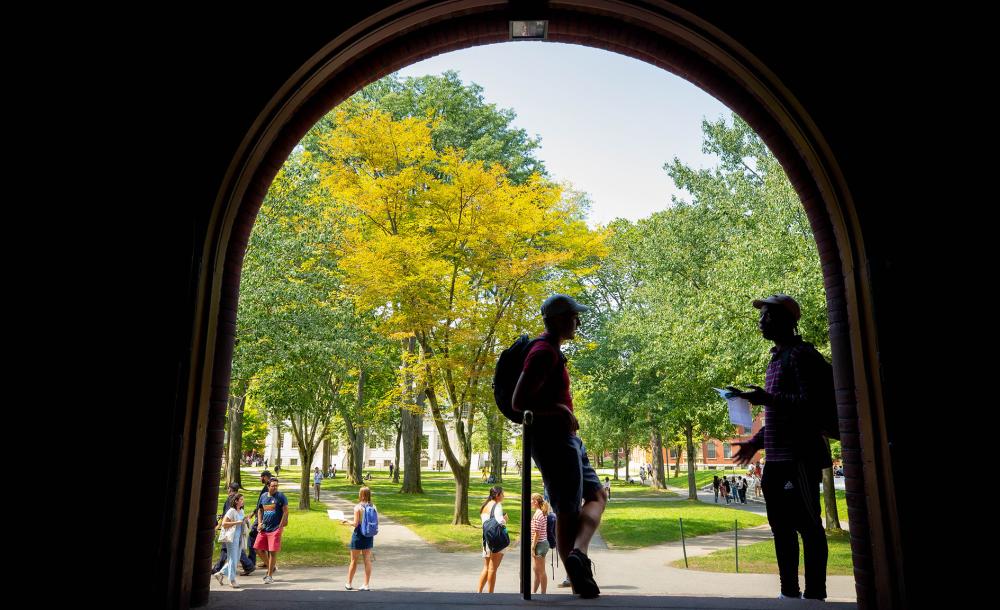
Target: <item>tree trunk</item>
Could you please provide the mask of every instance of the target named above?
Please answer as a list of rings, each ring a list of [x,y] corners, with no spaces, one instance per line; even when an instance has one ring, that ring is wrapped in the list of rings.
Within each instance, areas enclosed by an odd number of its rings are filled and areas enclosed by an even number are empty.
[[[654,428],[651,434],[651,444],[653,456],[652,464],[655,472],[651,473],[652,479],[651,486],[655,489],[661,489],[665,488],[665,477],[662,450],[662,436],[659,430]]]
[[[502,483],[503,472],[502,465],[503,439],[502,421],[498,421],[498,416],[503,417],[499,410],[494,410],[486,414],[487,432],[489,443],[490,465],[490,472],[497,484]]]
[[[280,424],[276,425],[276,431],[277,447],[275,463],[271,466],[273,468],[281,465],[281,453],[283,442],[283,437]]]
[[[826,526],[827,531],[841,531],[842,529],[839,519],[836,497],[835,481],[832,467],[823,469],[822,473],[823,485],[823,492],[825,508]],[[830,444],[828,438],[826,441],[828,449]]]
[[[228,438],[229,442],[228,466],[226,479],[228,483],[237,483],[242,489],[241,472],[243,416],[246,396],[230,397],[230,422]]]
[[[697,500],[697,495],[695,469],[695,450],[693,440],[693,425],[688,423],[685,429],[685,434],[687,442],[688,470],[688,483],[689,499],[693,500]]]
[[[456,492],[454,510],[452,525],[466,525],[470,523],[469,518],[468,498],[469,494],[470,478],[471,460],[457,473],[453,473],[455,476]]]
[[[674,478],[679,478],[679,466],[681,457],[682,447],[677,445],[675,448],[676,453],[675,456],[675,465]]]
[[[399,483],[400,471],[400,448],[402,432],[402,428],[401,424],[396,426],[396,431],[395,456],[394,469],[392,481],[395,485]]]
[[[364,441],[364,430],[362,426],[355,426],[353,418],[346,412],[341,414],[345,425],[346,438],[345,457],[347,463],[345,468],[347,480],[352,484],[358,485],[362,484],[362,476],[361,472],[363,455]]]
[[[614,475],[613,480],[619,480],[618,471],[619,470],[620,456],[619,454],[620,450],[619,448],[615,448],[614,465]]]
[[[315,455],[315,449],[310,450],[308,442],[300,442],[298,452],[301,466],[299,510],[309,510],[311,503],[312,482],[311,477],[312,473],[310,468]]]
[[[630,483],[631,479],[629,477],[629,457],[630,447],[626,442],[624,449],[624,457],[625,465],[624,463],[625,471],[625,477],[626,483]]]
[[[421,456],[423,391],[417,395],[414,377],[411,371],[407,371],[404,376],[404,398],[409,404],[403,407],[401,413],[404,472],[401,493],[422,494],[420,463]],[[404,362],[411,362],[415,355],[417,345],[415,336],[403,342],[405,351]]]
[[[365,466],[364,461],[364,456],[366,437],[366,429],[363,427],[357,427],[357,441],[353,448],[355,455],[354,464],[355,466],[354,477],[357,483],[364,485],[363,472]]]
[[[322,448],[322,471],[324,478],[329,471],[331,463],[331,441],[328,435],[323,441]]]

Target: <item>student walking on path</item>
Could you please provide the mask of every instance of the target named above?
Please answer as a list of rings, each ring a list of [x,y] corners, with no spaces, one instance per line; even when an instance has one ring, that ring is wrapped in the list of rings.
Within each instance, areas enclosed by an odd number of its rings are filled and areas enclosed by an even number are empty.
[[[249,521],[244,512],[244,495],[238,492],[233,498],[230,506],[224,515],[221,524],[221,532],[220,537],[226,546],[228,557],[221,570],[214,574],[221,585],[227,579],[233,588],[239,588],[236,577],[242,551],[246,544],[249,528]]]
[[[260,497],[257,506],[258,521],[260,525],[260,530],[253,548],[262,553],[267,565],[267,573],[263,579],[266,584],[273,584],[273,576],[276,566],[276,559],[280,550],[282,533],[288,522],[288,501],[286,496],[278,490],[279,480],[276,476],[269,480],[268,492]]]

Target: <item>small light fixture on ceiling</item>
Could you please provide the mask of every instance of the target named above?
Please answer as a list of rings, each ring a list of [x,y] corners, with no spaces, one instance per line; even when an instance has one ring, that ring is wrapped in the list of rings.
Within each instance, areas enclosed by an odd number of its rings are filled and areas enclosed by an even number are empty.
[[[510,40],[543,40],[547,38],[548,20],[529,20],[527,21],[510,21]]]

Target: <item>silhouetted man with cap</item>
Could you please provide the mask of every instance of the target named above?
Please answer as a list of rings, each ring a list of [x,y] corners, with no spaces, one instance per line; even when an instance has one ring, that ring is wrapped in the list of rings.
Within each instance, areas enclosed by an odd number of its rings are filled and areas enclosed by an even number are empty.
[[[758,450],[765,449],[767,461],[761,484],[765,499],[768,519],[773,535],[783,598],[799,598],[798,569],[798,533],[802,536],[805,568],[805,598],[824,599],[826,595],[827,540],[821,520],[819,490],[822,469],[831,466],[829,447],[823,435],[823,410],[833,403],[832,370],[813,345],[804,342],[796,330],[801,313],[798,303],[787,295],[778,294],[752,302],[760,311],[759,328],[763,337],[774,342],[764,388],[751,385],[752,390],[744,392],[730,386],[731,391],[757,405],[763,405],[765,424],[753,438],[741,444],[734,458],[736,463],[746,465]]]
[[[561,342],[573,339],[580,322],[579,313],[589,310],[567,295],[554,294],[543,303],[541,311],[546,331],[531,345],[512,397],[513,408],[518,411],[533,410],[535,422],[530,426],[532,459],[539,467],[550,503],[558,517],[556,524],[557,549],[564,563],[575,593],[585,598],[598,597],[600,590],[593,576],[592,564],[587,555],[589,544],[599,524],[607,502],[606,494],[587,456],[583,444],[576,432],[580,427],[573,413],[573,406],[566,360],[560,349]]]

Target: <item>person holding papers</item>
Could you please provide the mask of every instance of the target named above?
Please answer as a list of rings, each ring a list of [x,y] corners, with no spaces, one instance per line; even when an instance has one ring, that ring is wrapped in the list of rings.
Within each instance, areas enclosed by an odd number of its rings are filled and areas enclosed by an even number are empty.
[[[824,599],[826,595],[827,540],[821,520],[819,483],[822,469],[832,465],[828,442],[824,435],[838,437],[831,367],[813,345],[804,341],[796,331],[801,309],[795,299],[783,294],[777,294],[767,298],[753,301],[753,306],[760,310],[759,328],[763,337],[774,342],[764,388],[750,385],[750,392],[728,387],[733,397],[746,399],[752,404],[764,406],[764,427],[749,441],[740,443],[733,460],[740,465],[747,465],[759,450],[765,449],[767,461],[762,483],[768,519],[773,534],[781,587],[781,598],[799,598],[798,565],[799,554],[797,533],[802,536],[805,568],[805,598]]]

